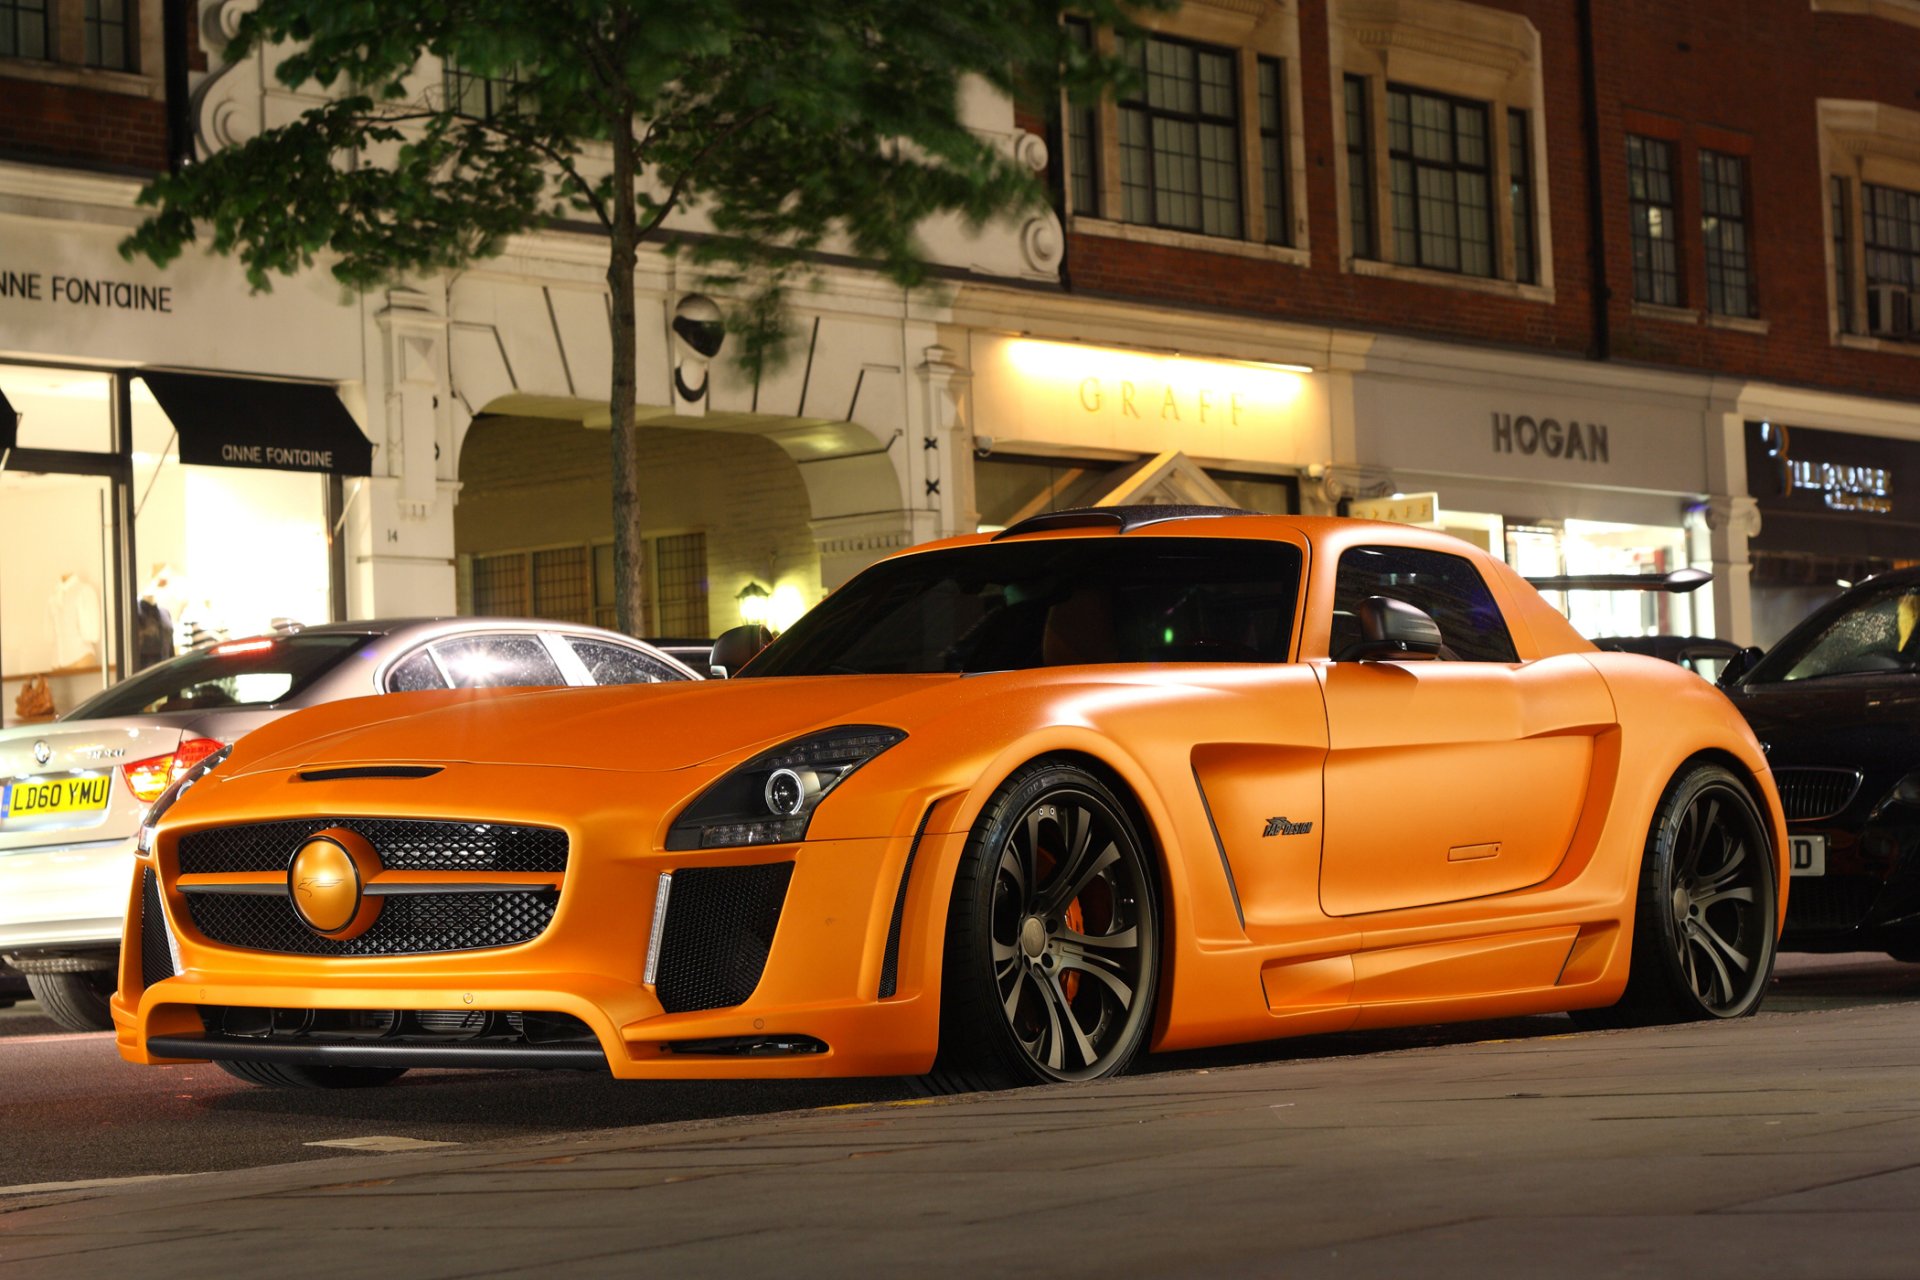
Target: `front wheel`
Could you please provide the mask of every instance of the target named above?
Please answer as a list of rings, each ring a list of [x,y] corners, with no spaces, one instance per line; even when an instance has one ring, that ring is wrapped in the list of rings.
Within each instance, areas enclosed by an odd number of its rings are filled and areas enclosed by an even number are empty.
[[[89,1032],[113,1029],[110,1001],[116,986],[116,975],[110,970],[64,973],[28,974],[28,987],[48,1017],[68,1031]]]
[[[1104,781],[1078,766],[1042,760],[1024,767],[1003,784],[983,810],[961,860],[949,916],[944,962],[939,1060],[929,1083],[940,1092],[1101,1078],[1122,1072],[1143,1047],[1151,1026],[1160,963],[1156,881],[1141,838],[1126,807]]]
[[[1778,915],[1775,861],[1766,823],[1748,791],[1732,773],[1716,765],[1699,764],[1677,775],[1658,807],[1644,852],[1636,906],[1629,983],[1621,1001],[1609,1009],[1584,1011],[1574,1015],[1583,1026],[1612,1027],[1743,1017],[1755,1013],[1764,995],[1775,959]]]

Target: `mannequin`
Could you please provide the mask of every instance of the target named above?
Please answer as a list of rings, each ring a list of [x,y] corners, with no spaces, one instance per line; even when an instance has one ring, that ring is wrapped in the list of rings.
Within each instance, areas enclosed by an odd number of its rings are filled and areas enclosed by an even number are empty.
[[[148,583],[136,605],[136,649],[134,669],[140,670],[173,656],[175,652],[174,627],[172,615],[164,600],[170,593],[172,573],[170,566],[163,563],[154,565]]]
[[[47,605],[48,625],[53,644],[53,665],[54,669],[83,668],[97,665],[99,658],[100,626],[100,599],[97,589],[84,575],[72,572],[62,572]]]

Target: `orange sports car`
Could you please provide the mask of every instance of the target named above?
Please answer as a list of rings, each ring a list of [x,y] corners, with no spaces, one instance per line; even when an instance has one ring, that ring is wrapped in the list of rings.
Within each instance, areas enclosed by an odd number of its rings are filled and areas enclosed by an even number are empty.
[[[1786,886],[1782,810],[1761,748],[1725,698],[1691,673],[1655,659],[1595,650],[1505,564],[1452,538],[1402,526],[1163,507],[1066,511],[893,555],[854,578],[725,682],[604,689],[417,693],[337,703],[283,718],[208,761],[157,802],[139,843],[114,1013],[121,1054],[142,1064],[208,1059],[264,1085],[379,1084],[414,1066],[577,1067],[637,1078],[929,1073],[945,1088],[1101,1078],[1143,1052],[1368,1027],[1568,1010],[1595,1024],[1738,1017],[1756,1009],[1768,981]]]

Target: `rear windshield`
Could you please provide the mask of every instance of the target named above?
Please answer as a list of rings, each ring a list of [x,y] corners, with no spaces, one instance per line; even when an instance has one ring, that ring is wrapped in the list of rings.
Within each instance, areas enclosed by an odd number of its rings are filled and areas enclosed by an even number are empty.
[[[749,677],[834,674],[976,672],[1065,665],[1170,662],[1285,662],[1288,658],[1301,561],[1298,550],[1283,542],[1163,537],[1065,539],[985,544],[904,556],[867,569],[805,616],[741,673]]]
[[[264,641],[244,641],[183,655],[148,669],[78,705],[61,720],[95,719],[155,713],[207,711],[243,707],[269,707],[300,694],[312,683],[374,638],[367,635],[295,635]]]

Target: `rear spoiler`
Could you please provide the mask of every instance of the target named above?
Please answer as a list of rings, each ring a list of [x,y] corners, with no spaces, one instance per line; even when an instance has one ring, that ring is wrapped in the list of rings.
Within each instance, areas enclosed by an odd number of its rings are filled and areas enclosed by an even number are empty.
[[[1526,580],[1539,591],[1563,591],[1578,590],[1601,591],[1633,590],[1684,593],[1696,590],[1712,581],[1712,574],[1705,570],[1688,567],[1666,573],[1569,575],[1549,577],[1531,577]]]

